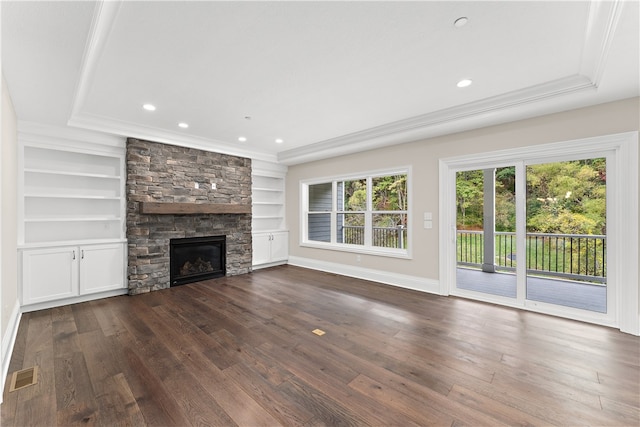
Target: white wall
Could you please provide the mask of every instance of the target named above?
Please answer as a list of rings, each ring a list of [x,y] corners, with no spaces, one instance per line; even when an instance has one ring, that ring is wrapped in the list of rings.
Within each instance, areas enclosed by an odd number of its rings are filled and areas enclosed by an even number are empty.
[[[409,283],[425,282],[424,286],[407,286],[427,290],[439,279],[439,251],[438,228],[439,191],[438,162],[441,158],[549,143],[640,130],[640,97],[623,100],[510,123],[363,152],[356,154],[302,164],[289,167],[286,183],[286,215],[290,232],[290,263],[312,266],[331,265],[336,272],[383,271],[387,277],[397,276],[399,281]],[[406,165],[413,166],[413,201],[411,212],[413,219],[412,245],[413,259],[396,259],[360,254],[361,262],[357,261],[356,254],[304,247],[300,246],[299,180],[371,170]],[[433,229],[424,229],[421,224],[423,212],[433,212]]]
[[[1,258],[0,267],[0,319],[2,374],[1,381],[3,388],[6,376],[20,315],[18,295],[17,229],[17,164],[18,160],[17,151],[17,121],[15,112],[3,75],[2,77],[2,107],[1,111],[2,121],[0,160],[0,253]]]

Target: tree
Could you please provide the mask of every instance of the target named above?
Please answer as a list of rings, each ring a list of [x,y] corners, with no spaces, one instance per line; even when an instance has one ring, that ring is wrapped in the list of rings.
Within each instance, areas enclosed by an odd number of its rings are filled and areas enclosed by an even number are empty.
[[[576,234],[606,234],[606,160],[602,158],[549,163],[527,166],[527,230],[534,232],[542,232]]]
[[[574,161],[555,162],[527,166],[527,195],[526,199],[527,221],[527,231],[532,232],[546,232],[574,234],[606,234],[606,159],[599,158]],[[481,229],[483,222],[483,170],[457,172],[456,197],[458,216],[458,229]],[[495,175],[496,186],[495,215],[496,231],[515,231],[515,167],[496,168]]]
[[[495,190],[495,227],[496,231],[515,232],[515,219],[516,215],[515,206],[515,167],[511,166],[496,169],[495,174],[496,187]]]
[[[472,171],[463,171],[457,173],[456,184],[456,199],[458,214],[457,225],[458,229],[465,229],[482,228],[483,219],[483,174],[482,170],[474,170]]]

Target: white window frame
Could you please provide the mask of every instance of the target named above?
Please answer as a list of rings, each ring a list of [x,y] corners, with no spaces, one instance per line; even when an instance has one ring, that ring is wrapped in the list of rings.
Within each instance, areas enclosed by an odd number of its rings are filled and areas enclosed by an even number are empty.
[[[300,246],[314,248],[397,258],[412,259],[412,237],[413,231],[411,209],[413,196],[412,187],[412,174],[410,165],[396,168],[369,171],[302,180],[299,185],[300,191]],[[365,212],[364,245],[356,245],[337,242],[337,214],[345,211],[338,210],[336,193],[337,189],[337,183],[343,181],[361,180],[366,178],[367,184],[367,208]],[[332,210],[325,213],[331,213],[331,242],[312,241],[308,239],[308,226],[309,202],[308,192],[309,186],[319,184],[332,183]],[[407,175],[407,211],[372,211],[372,178],[391,175]],[[372,227],[373,215],[378,213],[403,213],[407,215],[407,249],[377,247],[372,245]],[[346,213],[364,213],[361,211],[350,211]]]

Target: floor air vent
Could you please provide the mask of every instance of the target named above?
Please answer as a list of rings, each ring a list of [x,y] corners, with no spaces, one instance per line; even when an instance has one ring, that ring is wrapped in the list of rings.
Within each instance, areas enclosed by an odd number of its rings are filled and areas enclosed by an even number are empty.
[[[29,368],[14,372],[12,378],[10,387],[9,392],[11,392],[33,385],[37,383],[38,371],[38,366],[34,366]]]

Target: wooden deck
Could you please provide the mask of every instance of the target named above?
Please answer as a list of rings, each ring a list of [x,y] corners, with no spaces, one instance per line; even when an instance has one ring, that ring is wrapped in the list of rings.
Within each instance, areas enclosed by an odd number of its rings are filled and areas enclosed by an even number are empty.
[[[581,282],[529,276],[527,280],[527,299],[597,312],[606,313],[607,306],[606,297],[606,286],[589,284]],[[457,268],[457,288],[513,298],[516,298],[516,275],[508,273],[486,273],[476,269],[464,268]]]
[[[637,426],[639,422],[640,339],[609,328],[458,298],[433,295],[290,266],[280,266],[234,277],[215,279],[136,296],[122,296],[23,314],[8,372],[39,365],[38,383],[9,394],[7,383],[1,408],[1,426],[105,425],[210,426],[421,426],[584,425]],[[311,332],[316,328],[327,332],[320,337]]]

